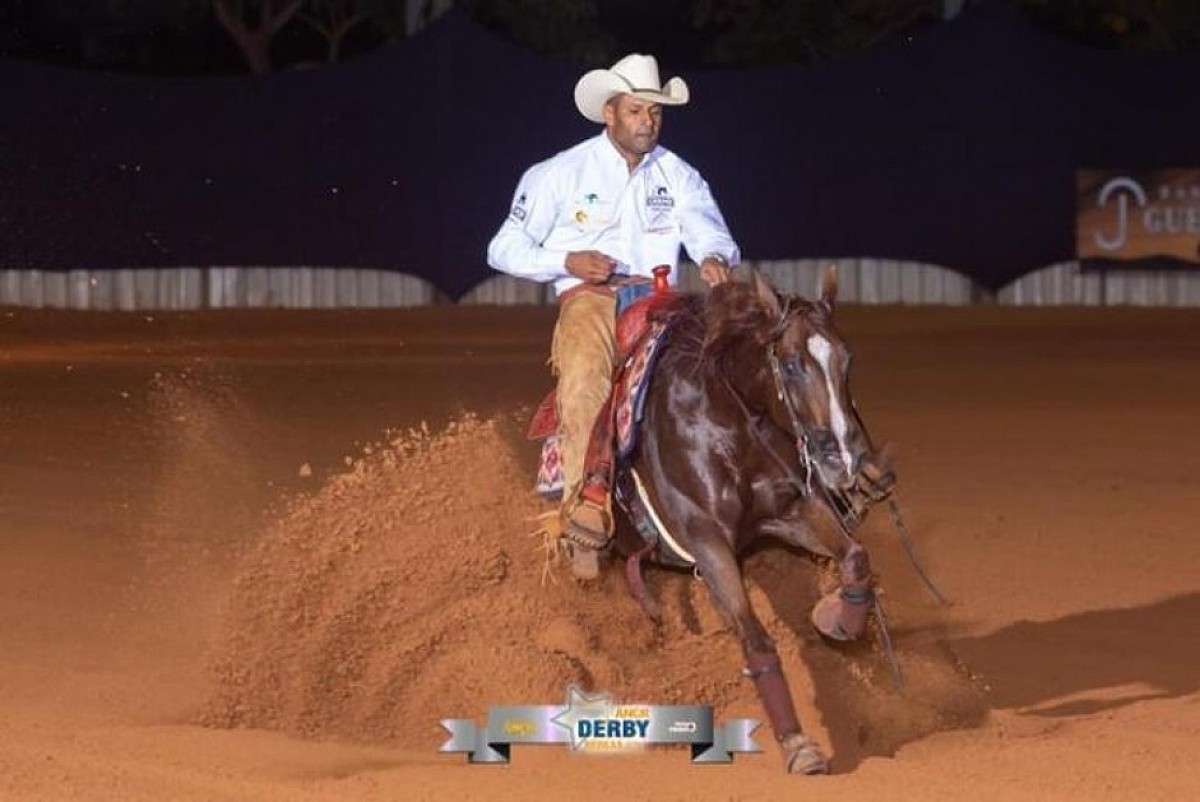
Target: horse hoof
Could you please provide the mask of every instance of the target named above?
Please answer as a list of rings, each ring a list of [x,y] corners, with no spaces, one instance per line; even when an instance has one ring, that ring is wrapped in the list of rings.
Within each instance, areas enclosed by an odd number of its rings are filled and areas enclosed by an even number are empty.
[[[829,774],[829,763],[812,740],[802,733],[795,733],[782,740],[780,744],[785,754],[787,772],[791,774],[808,775]]]
[[[841,590],[823,595],[812,608],[812,613],[809,618],[816,630],[830,640],[845,642],[855,640],[862,634],[865,627],[865,617],[861,623],[855,609],[841,595]]]

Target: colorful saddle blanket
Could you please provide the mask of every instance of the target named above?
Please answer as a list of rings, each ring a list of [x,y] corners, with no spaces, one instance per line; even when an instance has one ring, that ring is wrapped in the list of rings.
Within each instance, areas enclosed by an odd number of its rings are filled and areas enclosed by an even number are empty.
[[[618,461],[624,461],[632,455],[637,445],[637,436],[644,411],[644,403],[656,361],[668,327],[666,323],[656,322],[651,324],[645,336],[628,357],[617,379],[613,394],[615,430]]]

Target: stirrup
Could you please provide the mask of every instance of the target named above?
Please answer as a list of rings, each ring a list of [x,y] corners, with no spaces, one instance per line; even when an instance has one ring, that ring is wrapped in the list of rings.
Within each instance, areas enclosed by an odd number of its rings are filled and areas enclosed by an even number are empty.
[[[571,542],[595,551],[607,546],[612,537],[613,529],[611,513],[605,508],[585,499],[579,499],[564,511],[561,518],[563,534]]]

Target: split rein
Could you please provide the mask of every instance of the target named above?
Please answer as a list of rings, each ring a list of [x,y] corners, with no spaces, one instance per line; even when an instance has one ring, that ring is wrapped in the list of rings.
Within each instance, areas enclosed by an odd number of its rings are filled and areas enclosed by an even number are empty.
[[[721,373],[721,380],[751,424],[751,428],[762,447],[788,476],[796,487],[811,496],[813,488],[813,475],[817,475],[816,488],[837,520],[844,536],[853,543],[858,543],[855,532],[872,506],[887,497],[892,520],[905,551],[915,570],[932,595],[942,604],[949,605],[947,600],[920,564],[898,505],[890,491],[884,496],[860,487],[861,478],[856,476],[855,484],[850,488],[863,494],[865,501],[861,514],[857,511],[846,490],[830,488],[821,480],[808,427],[804,424],[786,387],[786,382],[776,350],[776,344],[794,317],[802,312],[792,308],[793,299],[787,298],[776,323],[769,334],[766,350],[767,361],[770,368],[778,400],[782,403],[788,416],[805,475],[801,477],[789,462],[775,450],[759,430],[762,417],[752,412],[741,395],[729,382],[727,376]]]
[[[763,449],[785,473],[796,488],[811,497],[813,493],[814,477],[817,490],[838,523],[843,535],[853,544],[859,543],[855,533],[872,506],[887,497],[892,519],[902,545],[915,571],[938,602],[945,605],[950,604],[926,572],[917,557],[898,505],[890,491],[884,496],[859,488],[861,480],[858,476],[849,491],[859,490],[866,498],[860,514],[847,490],[831,488],[821,479],[811,436],[787,390],[782,368],[775,346],[795,315],[800,314],[802,310],[792,308],[792,299],[787,299],[777,322],[770,332],[766,348],[766,357],[778,399],[786,411],[805,476],[800,476],[791,463],[779,454],[760,430],[764,416],[752,412],[739,392],[732,386],[724,372],[720,374],[722,382],[749,422],[750,427]],[[874,594],[874,609],[886,654],[898,686],[904,686],[903,676],[895,654],[887,619],[877,594]]]
[[[762,417],[752,412],[741,395],[730,383],[724,373],[720,374],[723,383],[751,424],[751,428],[762,447],[788,476],[794,485],[811,497],[813,490],[813,476],[817,476],[816,486],[836,519],[843,534],[853,542],[857,542],[854,534],[870,505],[864,509],[864,515],[859,515],[844,490],[828,488],[820,479],[809,430],[804,424],[790,395],[786,390],[786,383],[776,349],[776,343],[790,324],[792,317],[800,313],[800,309],[791,309],[792,300],[788,298],[777,322],[770,332],[766,349],[767,361],[771,371],[778,400],[782,403],[789,419],[804,472],[802,478],[790,463],[779,454],[758,429]]]

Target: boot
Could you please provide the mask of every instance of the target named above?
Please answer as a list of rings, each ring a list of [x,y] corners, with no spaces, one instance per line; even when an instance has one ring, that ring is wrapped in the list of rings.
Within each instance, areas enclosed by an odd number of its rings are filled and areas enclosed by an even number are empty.
[[[564,508],[561,514],[561,527],[571,561],[572,573],[581,580],[595,580],[599,574],[599,552],[609,544],[613,530],[611,512],[607,507],[587,498],[577,498],[574,503]]]
[[[613,531],[612,516],[608,507],[591,499],[579,497],[565,508],[562,514],[562,523],[563,533],[570,542],[597,550],[604,548],[611,539]]]
[[[598,578],[600,569],[599,560],[599,551],[570,541],[565,541],[570,563],[572,574],[575,578],[584,581],[591,581]]]

